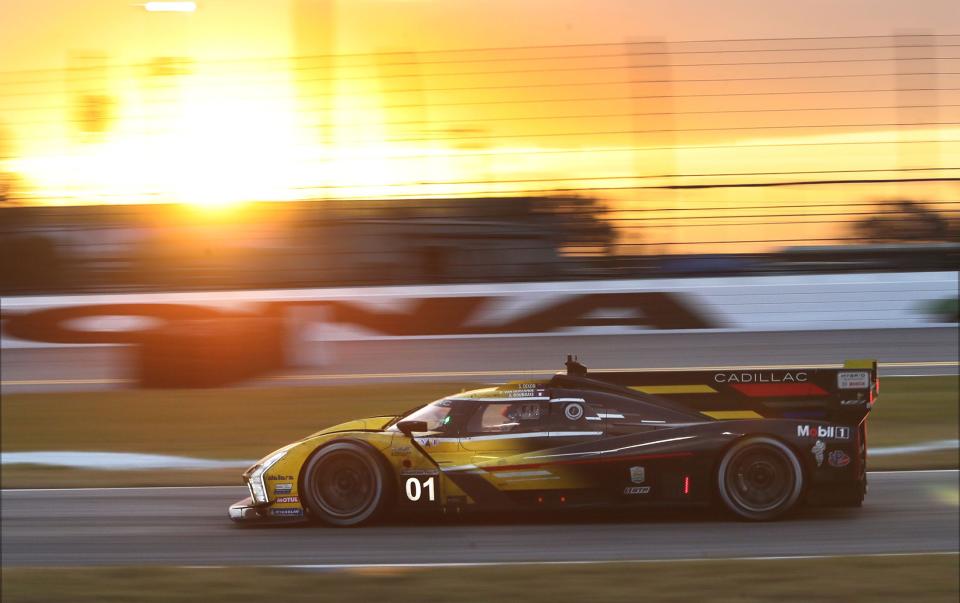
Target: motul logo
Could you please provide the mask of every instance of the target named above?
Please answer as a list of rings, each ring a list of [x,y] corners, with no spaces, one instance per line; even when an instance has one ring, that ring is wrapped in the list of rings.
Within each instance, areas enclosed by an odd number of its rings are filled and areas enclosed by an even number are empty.
[[[850,428],[842,426],[823,426],[797,425],[797,437],[803,437],[825,439],[833,439],[848,440],[850,437]]]

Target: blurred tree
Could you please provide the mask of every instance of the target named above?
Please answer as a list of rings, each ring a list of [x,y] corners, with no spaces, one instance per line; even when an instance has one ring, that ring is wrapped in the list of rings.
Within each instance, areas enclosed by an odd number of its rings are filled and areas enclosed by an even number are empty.
[[[604,217],[606,210],[601,201],[592,197],[555,195],[539,198],[534,211],[547,219],[545,220],[555,234],[561,249],[575,255],[612,255],[616,237],[616,230],[610,221]]]
[[[960,241],[960,222],[935,211],[914,200],[900,200],[889,206],[889,215],[875,216],[858,221],[853,226],[856,235],[866,242],[880,243],[885,242],[928,241]]]
[[[7,205],[11,203],[14,197],[14,193],[16,188],[17,178],[16,174],[8,169],[7,164],[13,157],[13,148],[8,129],[2,124],[0,124],[0,205]]]
[[[85,94],[76,98],[74,122],[81,132],[100,134],[107,132],[112,127],[114,108],[114,101],[110,96],[102,94]]]

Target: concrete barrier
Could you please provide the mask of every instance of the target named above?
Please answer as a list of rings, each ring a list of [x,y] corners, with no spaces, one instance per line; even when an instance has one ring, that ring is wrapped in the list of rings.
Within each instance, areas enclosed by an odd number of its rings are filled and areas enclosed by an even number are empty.
[[[943,307],[956,307],[958,272],[931,272],[596,281],[508,284],[97,295],[7,298],[3,300],[2,349],[112,345],[130,346],[143,385],[217,385],[283,366],[324,366],[332,352],[326,343],[340,341],[506,337],[664,333],[897,329],[954,325],[957,317],[944,314]]]

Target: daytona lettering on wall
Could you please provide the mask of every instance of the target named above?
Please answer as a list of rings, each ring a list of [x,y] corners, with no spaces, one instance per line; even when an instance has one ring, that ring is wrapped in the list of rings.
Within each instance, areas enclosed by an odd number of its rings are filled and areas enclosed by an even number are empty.
[[[387,306],[372,307],[359,301],[312,299],[258,301],[249,303],[247,312],[224,306],[183,303],[150,303],[147,295],[141,303],[88,304],[3,310],[3,337],[27,341],[70,344],[136,344],[140,342],[146,325],[161,329],[183,321],[233,319],[279,319],[301,309],[322,308],[325,323],[353,326],[378,336],[410,336],[539,333],[561,329],[617,326],[648,329],[699,329],[725,326],[689,303],[682,294],[669,292],[630,292],[626,293],[596,293],[541,296],[537,309],[508,311],[503,308],[493,311],[497,305],[513,298],[502,296],[461,296],[414,298],[397,297]],[[98,329],[97,319],[119,316],[147,320],[129,320],[129,329]],[[308,325],[298,324],[296,328],[301,329]]]

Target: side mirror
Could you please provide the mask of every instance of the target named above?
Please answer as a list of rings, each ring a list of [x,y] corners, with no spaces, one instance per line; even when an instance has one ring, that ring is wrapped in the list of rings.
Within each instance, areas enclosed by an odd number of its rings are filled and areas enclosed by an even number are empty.
[[[424,432],[428,431],[428,424],[424,421],[400,421],[397,425],[398,429],[408,437],[412,437],[412,432]]]

